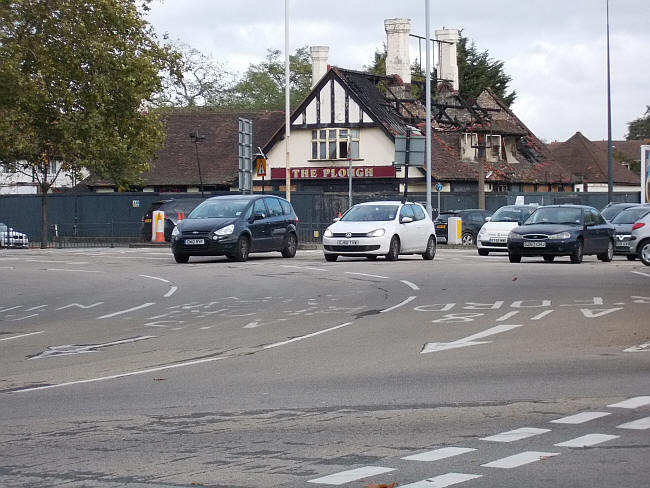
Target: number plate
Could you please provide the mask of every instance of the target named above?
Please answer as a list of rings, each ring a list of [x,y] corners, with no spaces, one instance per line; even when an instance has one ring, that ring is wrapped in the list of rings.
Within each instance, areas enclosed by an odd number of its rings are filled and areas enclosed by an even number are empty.
[[[439,224],[435,226],[439,229],[443,229],[446,228],[446,225],[444,224]]]
[[[541,248],[546,247],[546,242],[542,241],[525,241],[523,244],[524,247],[528,247]]]
[[[360,241],[356,240],[338,240],[337,243],[339,245],[358,245]]]
[[[507,238],[503,237],[494,237],[490,238],[489,242],[494,243],[505,243],[507,242]]]
[[[616,247],[624,247],[629,248],[630,246],[630,241],[623,241],[621,242],[617,242]]]
[[[204,239],[202,238],[200,239],[185,239],[185,245],[203,245],[204,243]]]

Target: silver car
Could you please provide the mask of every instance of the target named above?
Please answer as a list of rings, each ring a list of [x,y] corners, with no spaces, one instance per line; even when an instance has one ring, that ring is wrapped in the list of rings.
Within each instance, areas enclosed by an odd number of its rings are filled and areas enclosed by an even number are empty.
[[[28,237],[24,233],[18,232],[4,224],[5,223],[0,223],[0,248],[4,247],[11,248],[27,248],[29,244]]]
[[[633,225],[630,240],[630,253],[636,254],[645,265],[650,266],[650,214],[648,214]]]

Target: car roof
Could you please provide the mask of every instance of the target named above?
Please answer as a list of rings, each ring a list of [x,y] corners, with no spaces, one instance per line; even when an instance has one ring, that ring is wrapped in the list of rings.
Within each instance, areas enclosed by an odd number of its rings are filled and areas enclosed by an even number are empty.
[[[221,195],[208,198],[207,200],[235,200],[235,199],[239,200],[243,199],[248,200],[254,200],[266,197],[281,199],[286,201],[286,199],[275,195],[261,194],[247,194],[245,195],[239,194],[235,195]]]
[[[355,205],[363,206],[368,205],[400,205],[403,203],[400,201],[373,201],[369,202],[363,202]],[[413,202],[407,201],[406,204],[412,204],[416,202]]]

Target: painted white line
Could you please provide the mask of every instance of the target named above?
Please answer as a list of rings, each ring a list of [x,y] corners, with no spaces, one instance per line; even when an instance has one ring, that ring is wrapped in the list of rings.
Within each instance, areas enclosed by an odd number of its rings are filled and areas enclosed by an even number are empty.
[[[169,283],[169,280],[167,280],[163,278],[147,275],[139,274],[141,275],[137,275],[141,277],[157,280],[165,283]]]
[[[71,269],[53,268],[49,268],[45,270],[48,271],[56,271],[71,272],[92,273],[99,273],[102,271],[95,270],[91,270]]]
[[[650,404],[650,396],[638,396],[640,397],[635,397],[613,404],[608,405],[608,407],[615,408],[621,408],[632,409],[636,408]]]
[[[0,269],[7,269],[12,270],[15,268],[11,266],[0,266]]]
[[[466,481],[482,477],[481,475],[458,473],[446,473],[446,474],[409,484],[405,485],[399,485],[403,488],[443,488],[457,484]]]
[[[176,286],[171,286],[169,290],[164,296],[166,298],[171,296],[177,291],[178,287]]]
[[[509,469],[513,468],[559,455],[559,453],[542,452],[532,451],[528,451],[500,459],[486,464],[482,464],[481,466],[485,467]]]
[[[15,319],[12,320],[16,321],[21,321],[30,318],[38,316],[40,314],[32,314],[30,315]]]
[[[303,336],[297,337],[284,341],[267,345],[262,348],[267,349],[278,347],[287,344],[316,336],[325,333],[344,327],[351,325],[354,322],[348,322],[343,324],[319,331]]]
[[[55,310],[61,310],[66,309],[72,307],[77,307],[83,309],[87,309],[95,307],[104,303],[105,302],[99,302],[89,305],[84,305],[77,303],[68,304],[68,305],[60,307]]]
[[[316,483],[332,485],[339,485],[363,478],[394,471],[394,468],[390,468],[375,466],[366,466],[364,467],[350,470],[337,473],[327,476],[307,481],[310,483]]]
[[[512,317],[518,314],[520,312],[518,311],[511,311],[496,319],[496,321],[500,322],[503,321],[507,320]]]
[[[245,328],[256,328],[262,325],[260,324],[262,323],[255,321],[251,322],[242,327]]]
[[[646,430],[650,428],[650,417],[646,417],[641,419],[626,423],[618,426],[617,428],[625,429],[640,430]]]
[[[567,441],[555,444],[554,445],[558,447],[566,447],[581,448],[588,447],[609,441],[621,437],[615,435],[597,434],[595,433],[586,435]]]
[[[547,310],[531,318],[530,320],[539,320],[543,318],[553,312],[553,310]]]
[[[473,448],[449,447],[446,447],[418,454],[406,456],[401,458],[405,460],[429,462],[447,458],[470,452],[477,450]]]
[[[550,421],[550,423],[569,424],[580,424],[599,418],[606,416],[611,414],[608,412],[585,412],[565,417]]]
[[[150,306],[155,304],[155,302],[149,302],[144,304],[124,310],[105,315],[98,317],[97,316],[97,320],[115,317],[116,316],[124,314],[141,309],[146,308]]]
[[[19,306],[15,306],[3,309],[0,309],[0,313],[2,313],[17,309],[22,307],[20,304]]]
[[[487,437],[480,439],[482,440],[494,442],[512,442],[539,435],[543,434],[550,431],[550,429],[546,429],[532,428],[525,427]]]
[[[281,267],[285,267],[289,268],[300,269],[312,270],[319,271],[327,271],[326,269],[314,267],[305,266],[285,265],[281,265]]]
[[[40,306],[36,306],[25,309],[26,313],[28,311],[32,311],[37,310],[48,306],[46,305],[38,305]]]
[[[384,276],[371,274],[355,272],[345,272],[346,274],[362,276],[376,278],[384,279],[388,279],[388,277]]]
[[[511,325],[501,324],[503,325],[498,325],[482,332],[452,342],[444,343],[426,343],[421,350],[421,354],[444,351],[446,350],[490,343],[492,341],[475,341],[478,339],[503,332],[523,326],[521,325],[523,324]]]
[[[380,313],[385,313],[391,311],[400,307],[407,304],[416,298],[416,296],[411,296],[396,305],[380,311]]]
[[[406,280],[401,280],[401,282],[405,284],[411,288],[412,289],[418,291],[416,290],[420,290],[420,288],[418,286],[411,282]]]
[[[650,274],[644,273],[645,272],[635,271],[631,271],[631,273],[634,273],[642,276],[649,277],[650,279]]]
[[[646,343],[640,345],[631,347],[624,350],[624,352],[641,352],[650,351],[650,343]]]
[[[34,332],[22,334],[10,337],[2,338],[1,337],[0,341],[6,341],[15,339],[19,338],[24,337],[35,335],[43,333],[45,331],[37,331],[39,332]]]

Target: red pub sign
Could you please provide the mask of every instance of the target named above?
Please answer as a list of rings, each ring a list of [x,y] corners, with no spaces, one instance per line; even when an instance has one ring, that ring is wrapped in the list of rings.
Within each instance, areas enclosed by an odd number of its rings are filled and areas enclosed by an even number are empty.
[[[349,167],[295,167],[290,169],[290,175],[291,179],[347,179],[349,176],[348,171]],[[353,178],[394,178],[396,174],[394,166],[360,166],[352,168],[352,174]],[[271,179],[281,179],[285,178],[285,168],[271,168]]]

